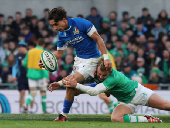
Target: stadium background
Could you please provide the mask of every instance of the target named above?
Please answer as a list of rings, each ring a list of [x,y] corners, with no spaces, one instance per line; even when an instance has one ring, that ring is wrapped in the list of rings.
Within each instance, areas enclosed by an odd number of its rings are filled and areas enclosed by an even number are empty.
[[[85,18],[90,15],[90,11],[91,7],[96,7],[99,15],[103,18],[109,18],[108,16],[111,11],[116,11],[118,15],[117,16],[117,21],[121,22],[123,20],[123,16],[122,16],[124,12],[128,12],[130,17],[135,16],[136,20],[141,17],[143,8],[147,8],[150,14],[154,20],[158,19],[158,15],[164,8],[169,15],[170,13],[170,6],[169,8],[170,1],[166,0],[154,0],[150,1],[146,0],[141,1],[133,0],[75,0],[69,1],[71,0],[51,0],[47,1],[43,0],[32,0],[28,1],[24,0],[14,0],[16,1],[6,0],[4,1],[0,0],[0,7],[1,19],[4,15],[5,22],[0,24],[1,30],[0,28],[1,34],[1,50],[0,52],[4,51],[5,53],[6,63],[2,62],[2,58],[0,63],[1,74],[0,93],[6,97],[9,102],[10,110],[7,106],[5,110],[2,110],[2,104],[1,107],[0,112],[9,113],[19,113],[19,94],[15,85],[17,82],[12,80],[11,76],[12,72],[11,71],[13,64],[15,64],[15,60],[13,55],[17,55],[17,50],[18,38],[13,40],[9,39],[4,44],[13,44],[17,47],[13,49],[4,49],[3,46],[4,41],[2,38],[2,33],[7,30],[7,26],[12,29],[10,22],[8,22],[8,16],[12,16],[15,22],[15,12],[22,12],[22,18],[24,19],[26,10],[28,8],[32,9],[32,16],[37,16],[37,19],[40,20],[44,18],[43,11],[46,8],[52,9],[52,8],[60,6],[64,7],[68,11],[68,16],[72,17],[76,17],[78,14],[82,14]],[[61,70],[50,75],[51,81],[52,82],[60,79],[67,74],[69,74],[72,69],[71,67],[73,61],[72,57],[68,56],[66,60],[70,60],[71,65],[70,64],[66,65],[65,58],[64,56],[61,62],[60,60]],[[159,88],[158,94],[164,94],[164,98],[170,99],[169,86],[169,79],[165,82],[162,81],[162,74],[158,73],[161,82],[154,84],[151,82],[149,82],[153,84],[144,85],[150,88],[158,90]],[[64,91],[59,91],[52,92],[55,93],[52,97],[48,92],[47,95],[47,101],[49,101],[48,107],[52,104],[54,104],[54,112],[49,110],[49,113],[58,113],[63,108],[61,104],[59,110],[56,109],[56,104],[64,99]],[[45,37],[43,37],[46,41],[47,45],[46,46],[47,49],[53,51],[56,49],[57,36],[57,32],[50,30],[50,26],[47,25],[44,31],[49,30],[49,35],[44,34]],[[99,98],[95,98],[95,101],[91,101],[85,103],[86,111],[89,107],[92,111],[91,114],[95,114],[98,113],[102,114],[102,111],[98,112],[95,111],[96,107],[96,102],[100,105],[104,103]],[[157,49],[161,52],[157,55],[163,60],[162,53],[163,49],[159,49],[158,45],[154,47],[155,51]],[[34,47],[34,42],[38,38],[34,38],[34,39],[25,43],[33,45]],[[89,97],[88,95],[83,95],[78,101],[77,97],[78,102]],[[3,70],[4,66],[8,68],[8,73],[3,74]],[[166,112],[160,112],[154,113],[155,110],[149,110],[153,112],[153,114],[166,114]],[[40,106],[40,97],[38,96],[35,101]],[[161,39],[159,40],[155,40],[155,44],[163,43]],[[169,33],[165,33],[165,38],[168,37],[165,41],[165,43],[167,39],[169,42]],[[166,20],[168,25],[170,24],[168,16],[167,18],[159,20]],[[125,64],[123,61],[123,65],[130,64],[132,63],[127,61],[129,59],[126,59]],[[103,113],[107,113],[107,108],[105,105]],[[6,32],[9,38],[12,31]],[[133,62],[137,63],[137,55],[133,61]],[[149,71],[147,79],[149,80],[151,75]],[[116,53],[113,55],[115,58],[120,55]],[[101,35],[104,35],[103,31],[98,30]],[[9,59],[8,55],[13,56],[12,60]],[[90,113],[89,111],[83,112],[83,109],[80,113]],[[2,82],[5,75],[6,75],[6,81]],[[109,22],[108,19],[104,19],[103,22]],[[79,113],[79,112],[73,110],[71,113]],[[59,100],[58,102],[53,99],[57,97]],[[53,35],[52,41],[50,38],[50,34]],[[41,109],[41,106],[33,109]],[[107,39],[103,37],[106,44]],[[127,55],[127,58],[131,53],[130,51]],[[43,111],[39,110],[40,111],[35,113],[40,113]],[[139,114],[143,114],[145,111],[143,111]],[[77,103],[72,106],[76,107]],[[54,95],[58,93],[62,95]],[[42,35],[38,35],[39,37],[44,36]],[[166,90],[165,93],[161,90]],[[24,22],[21,24],[26,24],[23,19]],[[134,41],[133,44],[138,42]],[[147,38],[145,42],[148,42]],[[1,54],[0,56],[1,58],[3,54]],[[49,103],[53,101],[55,103]],[[169,75],[166,77],[169,78]],[[37,35],[33,33],[35,36]],[[152,66],[150,70],[152,70]],[[154,22],[153,27],[154,29]],[[166,49],[166,47],[163,48]],[[116,101],[116,99],[113,100]]]

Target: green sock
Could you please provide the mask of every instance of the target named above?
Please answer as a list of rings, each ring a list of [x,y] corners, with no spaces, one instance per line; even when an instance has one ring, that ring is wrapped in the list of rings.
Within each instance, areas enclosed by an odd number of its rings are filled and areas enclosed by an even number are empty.
[[[32,101],[34,97],[33,95],[29,94],[26,99],[26,106],[28,106]]]
[[[124,117],[124,122],[148,122],[147,118],[143,116],[136,116],[128,114],[126,115],[124,115],[123,119]]]
[[[41,99],[42,97],[42,107],[44,114],[46,111],[46,96],[42,96]]]
[[[114,107],[114,103],[115,102],[111,101],[109,106],[108,107],[108,108],[111,114],[113,111]]]

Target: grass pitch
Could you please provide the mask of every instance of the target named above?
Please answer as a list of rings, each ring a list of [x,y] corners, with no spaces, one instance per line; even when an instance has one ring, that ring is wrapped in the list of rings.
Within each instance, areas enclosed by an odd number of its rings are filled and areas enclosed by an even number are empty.
[[[69,115],[68,122],[56,122],[52,121],[59,115],[53,114],[0,114],[0,128],[170,128],[170,116],[160,115],[155,115],[164,121],[162,122],[164,123],[117,123],[119,122],[114,123],[110,121],[110,116],[109,114],[105,115]]]

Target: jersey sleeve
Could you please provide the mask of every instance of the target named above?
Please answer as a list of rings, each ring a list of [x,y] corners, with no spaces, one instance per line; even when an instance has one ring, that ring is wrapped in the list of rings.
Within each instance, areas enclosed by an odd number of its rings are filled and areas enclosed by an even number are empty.
[[[95,26],[89,21],[81,18],[78,18],[78,22],[79,20],[78,24],[82,31],[84,32],[90,37],[96,30]]]
[[[63,40],[62,42],[62,39],[59,34],[59,40],[57,44],[57,50],[63,50],[67,49],[67,42],[66,44]]]
[[[108,89],[106,90],[109,90],[114,87],[113,81],[114,82],[112,78],[112,75],[109,75],[103,82],[104,86]]]

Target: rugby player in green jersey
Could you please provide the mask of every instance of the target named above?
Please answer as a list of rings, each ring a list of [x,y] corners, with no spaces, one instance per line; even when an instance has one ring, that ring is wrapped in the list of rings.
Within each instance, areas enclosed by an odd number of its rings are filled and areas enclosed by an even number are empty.
[[[77,89],[92,96],[94,96],[107,91],[109,93],[115,97],[116,97],[119,103],[119,104],[114,110],[111,116],[111,121],[116,122],[156,122],[161,123],[162,121],[157,118],[150,115],[140,116],[136,116],[132,115],[135,111],[138,105],[148,106],[151,107],[163,110],[170,110],[170,102],[162,98],[155,93],[151,90],[143,86],[136,81],[133,81],[126,77],[121,73],[111,68],[110,69],[106,69],[104,65],[104,61],[102,57],[98,63],[97,67],[97,71],[95,76],[94,79],[97,83],[95,87],[85,86],[76,82],[75,77],[71,76],[64,78],[63,83],[67,84],[63,86],[68,87],[72,87]],[[50,85],[48,90],[52,91],[56,89],[55,85]]]

